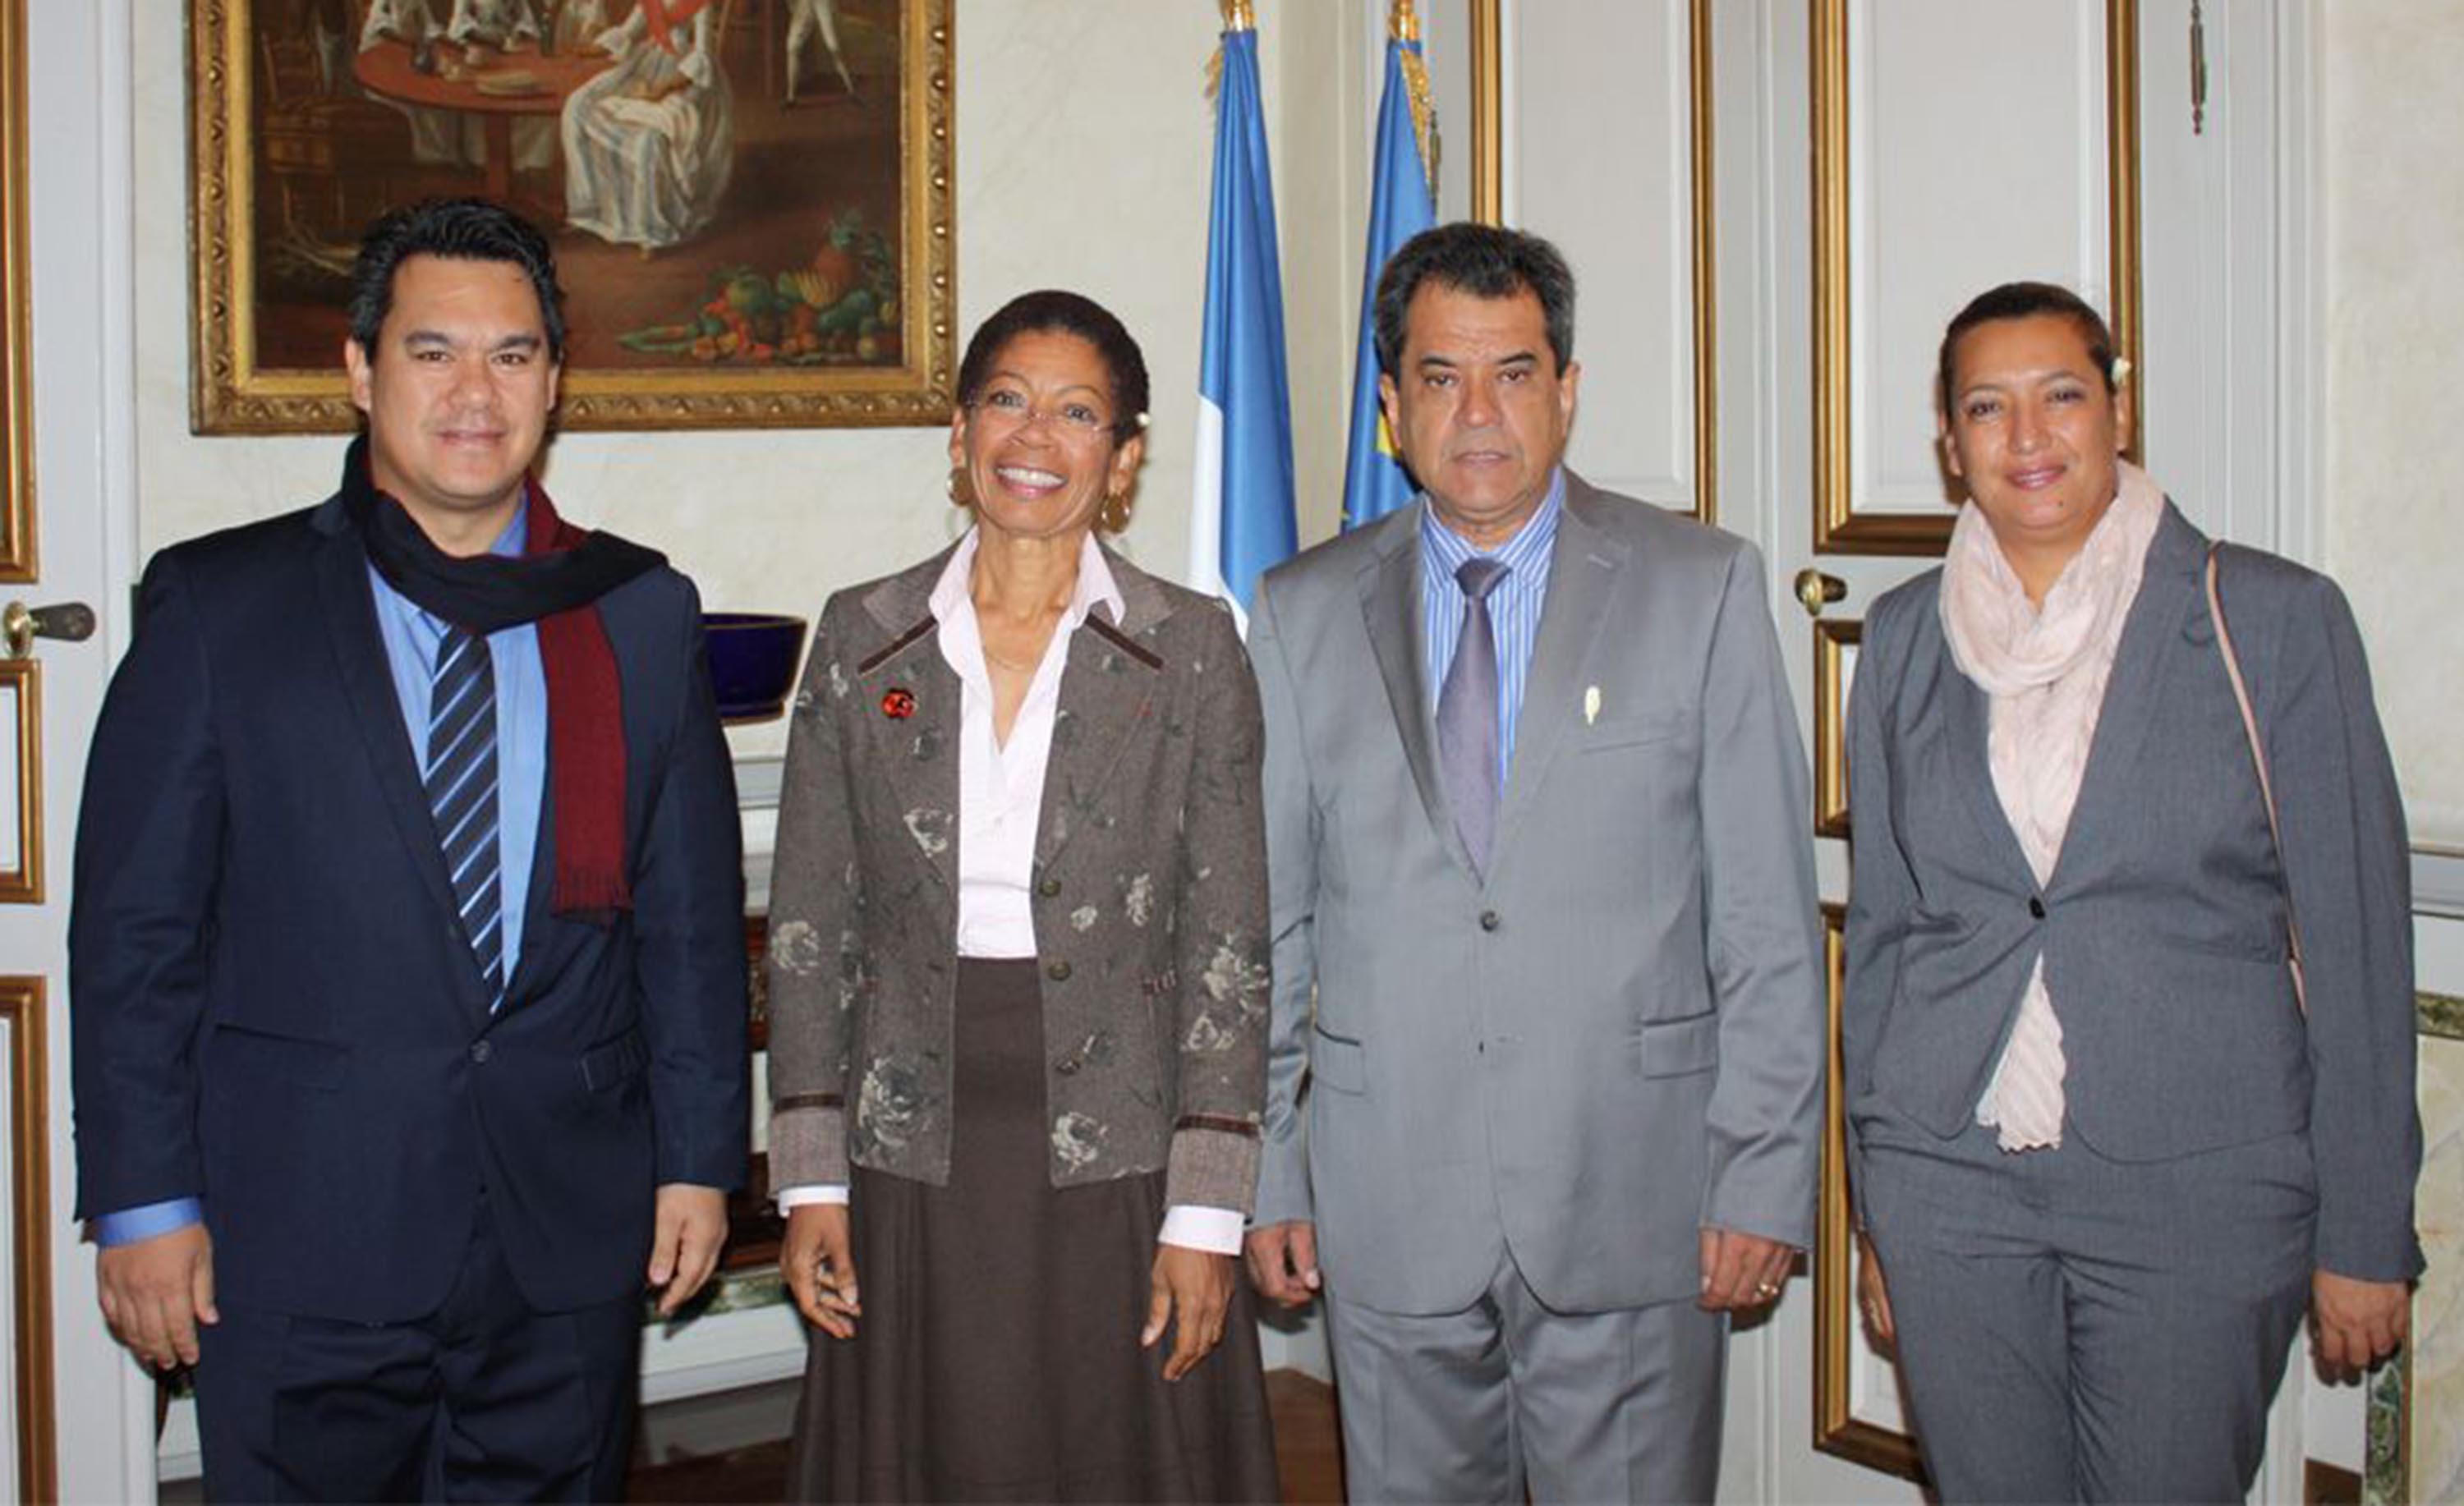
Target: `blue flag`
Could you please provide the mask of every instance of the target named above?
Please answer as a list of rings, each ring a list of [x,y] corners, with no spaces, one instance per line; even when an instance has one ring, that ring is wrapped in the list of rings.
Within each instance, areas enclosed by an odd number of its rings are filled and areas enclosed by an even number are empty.
[[[1417,494],[1382,424],[1374,327],[1375,292],[1378,275],[1388,258],[1409,238],[1435,224],[1435,206],[1415,118],[1409,74],[1419,62],[1419,41],[1390,40],[1376,136],[1370,226],[1367,241],[1344,495],[1344,525],[1347,529],[1363,525],[1409,504]]]
[[[1203,329],[1191,544],[1191,585],[1229,600],[1243,627],[1261,575],[1296,551],[1296,494],[1277,237],[1253,31],[1243,28],[1223,33]]]

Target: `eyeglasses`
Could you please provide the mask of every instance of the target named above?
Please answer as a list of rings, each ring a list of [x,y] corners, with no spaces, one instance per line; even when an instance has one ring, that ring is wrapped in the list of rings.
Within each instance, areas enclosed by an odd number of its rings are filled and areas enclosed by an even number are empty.
[[[1023,428],[1039,420],[1073,438],[1089,439],[1110,431],[1110,421],[1095,405],[1081,399],[1065,399],[1048,408],[1033,404],[1019,391],[1003,388],[985,393],[967,405],[971,411],[992,426],[1011,429]]]

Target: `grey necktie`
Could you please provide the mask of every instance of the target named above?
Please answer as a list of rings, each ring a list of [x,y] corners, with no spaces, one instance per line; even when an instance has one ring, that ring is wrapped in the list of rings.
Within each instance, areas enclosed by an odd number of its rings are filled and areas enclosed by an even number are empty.
[[[1498,665],[1495,637],[1486,599],[1509,569],[1494,557],[1475,556],[1460,565],[1455,576],[1465,599],[1463,626],[1440,695],[1436,720],[1441,768],[1456,823],[1476,868],[1486,872],[1501,793]]]

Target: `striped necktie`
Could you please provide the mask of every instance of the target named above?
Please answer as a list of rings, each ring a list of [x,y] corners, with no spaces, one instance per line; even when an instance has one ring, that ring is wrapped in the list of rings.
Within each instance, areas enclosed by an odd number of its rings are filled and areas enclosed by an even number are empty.
[[[1464,597],[1464,620],[1458,646],[1441,688],[1436,716],[1441,770],[1459,830],[1476,868],[1486,875],[1501,795],[1499,666],[1488,597],[1511,569],[1493,556],[1473,556],[1458,566],[1457,578]]]
[[[492,1014],[504,999],[501,912],[496,715],[492,658],[485,639],[448,625],[440,641],[432,685],[425,788],[465,931],[488,988]]]

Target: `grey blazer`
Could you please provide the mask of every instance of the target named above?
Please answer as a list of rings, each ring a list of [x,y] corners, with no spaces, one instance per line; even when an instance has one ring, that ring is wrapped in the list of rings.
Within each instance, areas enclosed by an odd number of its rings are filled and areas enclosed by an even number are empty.
[[[1157,580],[1107,552],[1127,613],[1116,626],[1100,607],[1070,639],[1041,811],[1032,903],[1043,984],[1052,1182],[1058,1187],[1166,1168],[1169,1203],[1247,1210],[1255,1179],[1268,997],[1264,840],[1259,800],[1261,736],[1255,683],[1229,615],[1220,603]],[[928,598],[950,555],[946,552],[898,575],[834,594],[825,609],[793,716],[768,916],[770,1170],[773,1187],[846,1181],[849,1162],[939,1185],[948,1181],[953,1118],[967,1111],[951,1098],[961,683],[941,656]]]
[[[1947,1140],[1969,1126],[2038,954],[2065,1038],[2067,1126],[2106,1157],[2154,1161],[2307,1129],[2321,1184],[2316,1263],[2353,1277],[2399,1280],[2421,1270],[2411,1194],[2419,1165],[2408,854],[2404,819],[2356,629],[2343,596],[2327,578],[2269,555],[2229,547],[2220,560],[2221,593],[2267,746],[2281,817],[2284,861],[2280,866],[2201,583],[2208,540],[2167,504],[2124,628],[2069,830],[2052,881],[2040,889],[1999,807],[1987,757],[1988,697],[1955,666],[1940,625],[1938,568],[1878,599],[1865,622],[1849,718],[1855,863],[1841,1037],[1853,1137],[1891,1120]],[[2310,1015],[2298,1011],[2285,959],[2288,896],[2304,942]]]
[[[1826,1051],[1806,766],[1756,554],[1737,538],[1591,487],[1571,475],[1488,874],[1478,875],[1462,846],[1438,771],[1418,622],[1420,509],[1413,508],[1299,557],[1268,576],[1250,627],[1267,725],[1266,796],[1274,914],[1274,1035],[1258,1222],[1314,1219],[1324,1270],[1343,1298],[1394,1313],[1455,1312],[1477,1299],[1507,1251],[1543,1301],[1562,1311],[1596,1311],[1695,1297],[1701,1227],[1710,1223],[1804,1245],[1813,1226]]]

